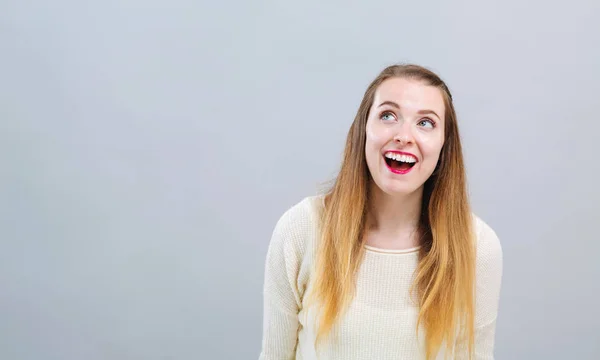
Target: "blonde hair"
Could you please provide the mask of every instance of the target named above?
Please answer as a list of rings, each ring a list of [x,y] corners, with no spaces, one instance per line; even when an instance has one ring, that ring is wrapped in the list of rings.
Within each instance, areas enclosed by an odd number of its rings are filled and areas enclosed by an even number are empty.
[[[416,331],[423,326],[425,337],[425,353],[427,359],[433,359],[445,341],[447,349],[452,349],[455,343],[464,343],[472,355],[474,339],[474,307],[475,251],[472,229],[472,218],[466,188],[466,178],[457,121],[450,91],[444,82],[433,72],[419,65],[391,65],[382,71],[367,88],[347,137],[341,168],[337,177],[324,198],[324,206],[320,220],[320,239],[317,250],[315,266],[314,285],[310,298],[318,302],[321,313],[317,334],[318,341],[328,334],[339,317],[347,308],[353,296],[356,276],[364,254],[364,236],[371,177],[365,160],[366,123],[376,90],[381,83],[389,78],[398,77],[416,80],[441,89],[445,104],[445,140],[436,169],[424,185],[419,231],[422,237],[418,264],[413,285],[413,293],[418,300],[419,312]]]

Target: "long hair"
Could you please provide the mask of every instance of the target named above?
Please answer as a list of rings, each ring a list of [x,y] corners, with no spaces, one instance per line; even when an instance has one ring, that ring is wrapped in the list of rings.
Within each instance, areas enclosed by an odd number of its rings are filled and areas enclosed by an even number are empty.
[[[339,173],[324,198],[324,206],[320,219],[320,237],[316,255],[313,292],[310,297],[319,303],[321,312],[317,332],[317,342],[329,333],[336,321],[347,308],[354,295],[356,276],[364,255],[364,237],[369,197],[369,185],[372,180],[365,158],[366,125],[376,90],[384,80],[395,77],[417,80],[440,89],[445,103],[445,138],[438,163],[431,177],[425,182],[419,226],[421,237],[421,247],[412,289],[419,306],[419,312],[416,331],[422,326],[425,336],[425,353],[427,359],[433,359],[445,342],[448,350],[453,349],[456,342],[464,345],[472,355],[474,340],[474,308],[475,252],[471,212],[468,200],[464,164],[457,122],[451,94],[447,86],[435,73],[421,66],[409,64],[388,66],[368,86],[346,139],[343,159]]]

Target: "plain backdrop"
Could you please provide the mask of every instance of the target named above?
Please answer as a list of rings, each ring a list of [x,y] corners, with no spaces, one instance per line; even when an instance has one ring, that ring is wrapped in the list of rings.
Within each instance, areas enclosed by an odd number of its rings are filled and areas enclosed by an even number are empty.
[[[446,80],[454,96],[463,140],[473,209],[498,232],[504,251],[504,273],[496,341],[496,359],[600,359],[599,170],[600,2],[592,0],[554,1],[441,1],[437,2],[363,1],[259,1],[123,0],[79,1],[3,0],[0,4],[0,354],[2,360],[257,359],[260,349],[262,326],[262,285],[265,254],[274,224],[282,213],[336,175],[346,134],[367,85],[383,67],[396,62],[414,62],[431,68]]]

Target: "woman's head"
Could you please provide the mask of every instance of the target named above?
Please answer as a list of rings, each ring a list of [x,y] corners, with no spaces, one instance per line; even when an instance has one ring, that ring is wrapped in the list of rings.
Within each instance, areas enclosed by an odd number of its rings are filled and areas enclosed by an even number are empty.
[[[416,65],[394,65],[384,69],[367,88],[347,137],[341,169],[325,199],[325,205],[321,214],[320,232],[313,286],[308,298],[318,301],[321,314],[317,332],[318,340],[328,334],[338,317],[348,306],[353,297],[356,277],[364,255],[365,231],[370,188],[376,183],[378,189],[393,196],[410,194],[422,190],[422,209],[420,222],[421,248],[413,286],[419,305],[418,326],[425,328],[426,358],[433,358],[443,344],[451,346],[461,339],[472,349],[474,338],[474,298],[475,254],[471,212],[467,197],[466,183],[461,146],[451,94],[443,81],[435,73]],[[415,156],[393,157],[397,160],[416,162],[408,172],[407,164],[393,164],[386,159],[395,151],[408,152]]]
[[[415,65],[394,65],[386,68],[374,79],[365,92],[347,139],[342,172],[351,171],[367,176],[365,180],[374,182],[378,189],[389,195],[406,195],[422,189],[428,179],[434,182],[437,176],[457,166],[462,169],[462,156],[453,156],[452,151],[460,144],[452,98],[447,86],[436,74],[425,68]],[[443,166],[457,160],[453,167]]]

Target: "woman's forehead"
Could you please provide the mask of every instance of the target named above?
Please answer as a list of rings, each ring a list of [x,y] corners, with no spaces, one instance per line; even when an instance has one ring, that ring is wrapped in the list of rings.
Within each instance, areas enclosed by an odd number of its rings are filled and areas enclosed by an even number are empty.
[[[377,107],[384,103],[395,103],[401,108],[412,111],[432,110],[439,114],[444,112],[445,106],[443,95],[441,90],[437,87],[428,85],[422,81],[402,78],[393,78],[385,80],[375,91],[373,106]]]

